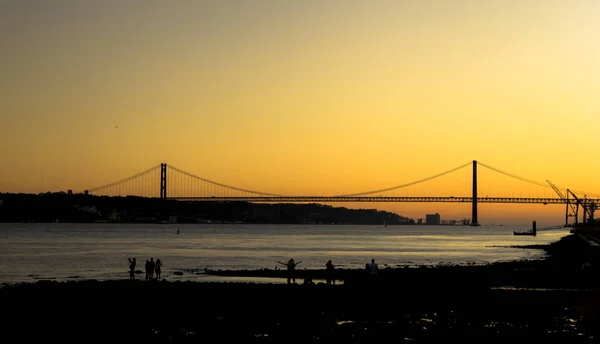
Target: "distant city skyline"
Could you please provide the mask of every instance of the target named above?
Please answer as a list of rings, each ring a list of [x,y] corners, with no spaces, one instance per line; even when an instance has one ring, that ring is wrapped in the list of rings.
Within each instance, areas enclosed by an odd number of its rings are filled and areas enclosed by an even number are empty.
[[[278,1],[272,0],[83,2],[74,0],[11,0],[0,3],[0,52],[4,58],[0,68],[0,133],[3,139],[0,149],[0,192],[79,191],[119,180],[163,161],[208,179],[250,189],[287,194],[331,195],[383,188],[417,180],[475,159],[538,182],[549,180],[561,186],[600,194],[600,161],[593,156],[600,119],[600,46],[598,42],[600,2],[591,0],[559,1],[509,0],[505,1],[445,0],[405,1]],[[480,205],[481,223],[561,221],[565,210],[531,205]],[[455,204],[343,204],[391,211],[416,219],[430,212],[455,213],[457,218],[469,217],[469,205]],[[531,194],[555,197],[551,189],[541,191],[482,170],[480,195]],[[414,195],[469,196],[469,170],[410,190]]]

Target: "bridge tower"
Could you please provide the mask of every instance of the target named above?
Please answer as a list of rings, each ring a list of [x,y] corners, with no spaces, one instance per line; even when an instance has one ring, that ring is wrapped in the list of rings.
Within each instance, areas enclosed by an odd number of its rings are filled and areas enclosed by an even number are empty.
[[[166,199],[167,197],[167,164],[162,162],[160,166],[161,168],[160,191],[160,198],[162,199]]]
[[[473,159],[473,169],[472,184],[473,182],[472,191],[472,217],[471,226],[479,226],[478,220],[477,209],[477,161]]]

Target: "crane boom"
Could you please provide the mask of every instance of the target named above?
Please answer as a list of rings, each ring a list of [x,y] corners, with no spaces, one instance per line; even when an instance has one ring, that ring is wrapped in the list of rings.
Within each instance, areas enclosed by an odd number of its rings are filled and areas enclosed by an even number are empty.
[[[546,180],[547,182],[552,188],[559,196],[561,199],[565,200],[566,198],[566,196],[562,194],[562,193],[558,187],[548,180]],[[567,202],[570,206],[573,212],[576,212],[576,209],[574,204]],[[574,194],[573,196],[576,198]]]
[[[565,197],[562,193],[558,187],[556,187],[553,183],[548,180],[546,180],[547,182],[552,188],[559,196],[561,199],[565,199]]]

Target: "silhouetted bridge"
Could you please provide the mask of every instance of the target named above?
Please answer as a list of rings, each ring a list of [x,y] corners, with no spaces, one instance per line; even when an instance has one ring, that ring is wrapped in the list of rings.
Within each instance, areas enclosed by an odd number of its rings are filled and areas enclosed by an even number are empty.
[[[231,186],[200,177],[163,163],[128,178],[83,192],[96,195],[157,197],[174,200],[187,201],[222,202],[240,201],[258,203],[335,203],[358,202],[414,202],[472,203],[472,225],[478,225],[477,204],[482,203],[566,205],[565,224],[570,216],[574,216],[577,224],[579,208],[583,208],[583,220],[592,219],[598,203],[598,199],[579,198],[567,188],[566,197],[552,184],[548,185],[517,176],[476,161],[473,161],[447,171],[425,178],[404,184],[386,188],[351,194],[331,196],[298,196],[268,193]],[[479,197],[477,191],[477,169],[478,165],[515,179],[547,188],[553,187],[560,197],[556,198],[514,197]],[[468,197],[442,196],[419,196],[407,197],[374,195],[403,188],[432,180],[464,168],[472,166],[472,196]],[[179,196],[168,196],[168,190],[174,189]],[[569,207],[573,210],[574,214],[569,215]]]

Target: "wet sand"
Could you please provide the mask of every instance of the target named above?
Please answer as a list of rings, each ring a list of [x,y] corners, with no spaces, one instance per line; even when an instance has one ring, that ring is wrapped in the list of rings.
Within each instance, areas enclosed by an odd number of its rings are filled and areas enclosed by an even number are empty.
[[[598,342],[600,325],[597,318],[600,299],[598,279],[581,277],[580,262],[594,257],[594,251],[581,246],[576,236],[570,236],[547,248],[552,257],[542,261],[500,263],[479,267],[404,268],[383,270],[379,276],[371,279],[360,271],[338,272],[345,283],[334,286],[320,285],[282,285],[276,284],[120,281],[41,282],[8,286],[1,289],[3,335],[14,342],[59,340],[74,341],[190,342],[235,340],[252,341],[330,340],[359,341],[465,342],[518,343],[549,341],[580,343]],[[259,272],[236,272],[240,275]]]

